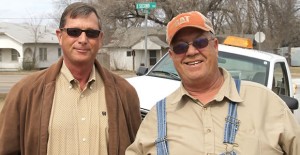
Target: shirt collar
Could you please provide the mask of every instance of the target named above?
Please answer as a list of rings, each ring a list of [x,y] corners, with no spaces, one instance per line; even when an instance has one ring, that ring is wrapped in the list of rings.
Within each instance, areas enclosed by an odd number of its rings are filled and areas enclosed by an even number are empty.
[[[70,85],[70,87],[73,87],[74,82],[77,81],[72,74],[65,64],[64,61],[61,68],[61,74],[69,81]],[[88,88],[92,88],[91,86],[94,82],[96,79],[96,73],[95,66],[93,66],[92,71],[89,77],[88,83],[87,87],[88,85]]]
[[[224,82],[221,88],[218,93],[215,97],[214,99],[217,101],[221,101],[225,98],[229,99],[230,101],[238,103],[243,101],[244,100],[240,97],[239,93],[236,88],[236,85],[234,80],[228,71],[220,67],[220,71],[222,72],[224,78]]]
[[[183,86],[182,83],[181,83],[179,88],[172,93],[169,98],[170,98],[171,105],[172,104],[179,103],[183,96],[188,95],[188,93]]]
[[[73,83],[71,82],[75,80],[75,79],[68,68],[67,67],[64,62],[64,60],[61,68],[61,74],[71,83]]]
[[[243,101],[243,100],[240,96],[236,88],[235,82],[234,80],[229,73],[229,72],[224,69],[220,67],[221,68],[219,68],[222,73],[224,78],[224,82],[222,86],[219,91],[214,98],[214,100],[219,102],[220,101],[224,100],[224,98],[226,98],[231,101],[234,102],[238,103]],[[187,97],[193,100],[196,100],[191,96],[189,94],[183,86],[182,83],[181,83],[179,88],[172,93],[169,98],[170,103],[173,104],[179,103],[183,102],[184,98]]]

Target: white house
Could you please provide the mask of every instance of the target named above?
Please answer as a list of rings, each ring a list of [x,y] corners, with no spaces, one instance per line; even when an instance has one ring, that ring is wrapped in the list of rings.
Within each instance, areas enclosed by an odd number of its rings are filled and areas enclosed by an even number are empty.
[[[141,28],[132,27],[127,29],[123,28],[117,29],[115,33],[113,34],[112,39],[109,44],[103,46],[100,52],[110,54],[110,70],[125,70],[138,71],[139,66],[143,65],[149,67],[155,64],[167,51],[168,45],[165,41],[165,36],[166,32],[165,27],[155,27],[147,28],[147,42],[145,45],[146,28]],[[147,45],[147,51],[146,47]]]
[[[58,60],[62,53],[61,49],[58,43],[58,40],[55,34],[55,29],[49,27],[43,26],[30,26],[27,24],[5,23],[0,23],[0,71],[7,71],[20,70],[31,65],[35,57],[35,62],[34,68],[47,68],[53,63]],[[32,55],[35,53],[35,56]]]

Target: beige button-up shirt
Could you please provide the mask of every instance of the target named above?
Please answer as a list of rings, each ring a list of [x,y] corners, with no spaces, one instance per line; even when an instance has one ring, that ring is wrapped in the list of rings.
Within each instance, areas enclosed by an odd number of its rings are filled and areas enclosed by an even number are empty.
[[[204,106],[196,99],[189,95],[182,85],[175,92],[168,96],[166,101],[167,123],[167,138],[170,155],[200,155],[219,154],[233,150],[240,155],[280,155],[284,154],[295,155],[300,155],[300,127],[284,102],[274,93],[262,85],[246,81],[241,82],[240,96],[236,89],[235,83],[227,71],[222,69],[225,81],[218,93],[214,98],[214,100]],[[144,119],[140,127],[136,138],[133,144],[127,148],[126,155],[156,155],[156,150],[155,141],[157,137],[157,124],[156,107],[154,106]],[[228,114],[228,106],[229,101],[237,102],[237,118],[241,122],[235,139],[236,147],[223,145],[225,118]]]
[[[69,155],[107,155],[108,133],[108,122],[104,87],[104,84],[98,72],[93,68],[86,87],[81,91],[78,81],[73,76],[63,62],[60,75],[58,75],[53,103],[49,125],[49,131],[48,150],[47,154],[52,155],[58,154]]]

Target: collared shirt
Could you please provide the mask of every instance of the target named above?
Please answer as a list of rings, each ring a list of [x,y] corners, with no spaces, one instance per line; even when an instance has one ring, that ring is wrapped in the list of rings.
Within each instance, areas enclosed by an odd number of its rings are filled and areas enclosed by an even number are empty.
[[[61,154],[79,155],[88,154],[103,155],[107,154],[108,134],[108,122],[104,88],[104,84],[98,72],[93,68],[86,87],[81,91],[79,82],[74,77],[64,63],[63,64],[60,73],[56,81],[55,95],[54,96],[53,105],[50,118],[49,126],[48,155]]]
[[[184,154],[191,155],[200,155],[219,154],[233,150],[239,154],[254,155],[278,155],[283,154],[296,155],[300,155],[300,127],[284,102],[274,93],[262,85],[247,81],[241,81],[240,96],[236,89],[235,83],[227,71],[221,69],[224,76],[224,83],[218,93],[210,103],[203,105],[201,102],[189,95],[182,85],[175,92],[168,96],[166,101],[167,123],[167,138],[169,150],[169,154],[174,155],[180,155]],[[136,138],[133,144],[128,147],[125,155],[156,155],[156,150],[155,141],[157,137],[157,124],[156,107],[154,106],[144,119],[140,127]],[[235,141],[236,145],[223,145],[224,135],[225,118],[228,114],[228,106],[230,101],[237,102],[237,118],[240,122]]]

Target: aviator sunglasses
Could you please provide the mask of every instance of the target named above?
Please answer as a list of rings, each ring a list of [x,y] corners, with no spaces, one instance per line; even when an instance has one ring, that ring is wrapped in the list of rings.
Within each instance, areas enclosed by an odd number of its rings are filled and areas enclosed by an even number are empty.
[[[60,28],[61,31],[66,30],[67,34],[72,37],[79,37],[83,31],[84,33],[85,31],[86,36],[89,38],[97,38],[99,35],[101,31],[102,30],[94,30],[92,29],[82,30],[78,28]]]
[[[174,44],[171,49],[175,52],[174,53],[178,54],[182,54],[187,52],[189,48],[189,45],[192,45],[197,49],[205,48],[208,45],[209,41],[215,39],[213,38],[209,38],[211,39],[200,37],[196,39],[191,42],[185,42],[181,41],[177,43]]]

